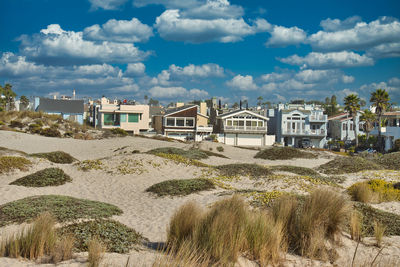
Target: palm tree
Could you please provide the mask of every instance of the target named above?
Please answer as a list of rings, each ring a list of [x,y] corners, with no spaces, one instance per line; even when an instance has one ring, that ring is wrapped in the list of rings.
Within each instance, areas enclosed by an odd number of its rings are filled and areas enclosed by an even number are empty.
[[[368,142],[369,136],[369,134],[371,130],[372,130],[374,126],[374,122],[376,121],[376,114],[367,109],[366,109],[362,115],[361,114],[360,120],[365,122],[364,127],[364,129],[366,133],[366,138]]]
[[[382,126],[382,116],[387,109],[389,108],[390,104],[389,102],[390,100],[388,92],[385,91],[387,90],[381,89],[377,89],[376,91],[371,93],[371,96],[370,101],[375,108],[375,113],[377,114],[378,120],[378,146],[380,151],[382,151],[381,128]]]
[[[355,138],[356,144],[356,148],[358,145],[358,141],[357,128],[356,121],[357,123],[356,116],[357,118],[357,113],[360,109],[361,108],[360,103],[360,99],[357,95],[353,94],[350,94],[344,98],[345,109],[348,113],[349,111],[350,116],[353,117],[353,127]]]

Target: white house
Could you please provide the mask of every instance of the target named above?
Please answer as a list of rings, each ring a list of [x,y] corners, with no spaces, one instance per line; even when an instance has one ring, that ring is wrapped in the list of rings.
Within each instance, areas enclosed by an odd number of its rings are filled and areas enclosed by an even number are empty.
[[[216,121],[216,126],[214,130],[218,133],[218,141],[229,145],[244,146],[263,146],[272,145],[275,140],[275,136],[267,134],[267,123],[269,119],[267,117],[260,115],[248,110],[243,110],[239,109],[234,111],[217,116]]]
[[[349,140],[355,140],[354,129],[355,126],[356,128],[357,135],[364,134],[363,123],[364,122],[360,122],[360,111],[355,118],[355,124],[353,117],[350,116],[349,113],[343,113],[329,117],[327,126],[328,130],[328,137],[329,137],[335,140],[340,140],[344,141]]]
[[[301,147],[304,141],[308,141],[313,147],[323,148],[327,142],[326,138],[327,136],[327,115],[323,115],[323,109],[317,106],[304,104],[305,105],[279,104],[277,108],[268,110],[269,125],[269,134],[276,134],[276,142],[283,144],[286,146]]]
[[[385,126],[381,128],[381,133],[384,140],[385,147],[385,151],[387,151],[393,148],[394,142],[395,140],[400,139],[400,111],[396,111],[394,112],[385,112],[383,116],[383,120],[385,121]],[[376,126],[370,133],[371,135],[378,136],[378,127]]]

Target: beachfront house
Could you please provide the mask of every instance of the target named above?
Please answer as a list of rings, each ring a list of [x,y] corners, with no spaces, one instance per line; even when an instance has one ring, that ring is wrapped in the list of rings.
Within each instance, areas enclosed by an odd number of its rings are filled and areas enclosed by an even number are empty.
[[[227,113],[216,116],[216,123],[214,131],[218,134],[218,141],[229,145],[242,146],[262,146],[273,145],[276,136],[267,134],[267,123],[269,119],[266,117],[246,109],[238,109]]]
[[[360,117],[361,113],[359,111],[355,118],[351,117],[349,113],[343,113],[329,117],[328,120],[327,131],[328,129],[328,137],[334,139],[334,140],[349,141],[355,140],[354,127],[356,128],[357,135],[365,134],[363,128],[363,122],[360,122]],[[355,124],[354,122],[355,119]]]
[[[83,124],[84,118],[84,100],[78,100],[72,99],[74,100],[53,99],[38,97],[34,97],[34,111],[40,111],[44,112],[48,114],[54,114],[62,116],[63,119],[78,122],[79,124]]]
[[[276,143],[280,143],[285,146],[300,147],[311,146],[319,148],[325,147],[327,140],[327,124],[328,120],[327,115],[324,115],[322,107],[314,105],[304,104],[278,104],[275,109],[269,109],[266,116],[270,119],[268,125],[270,134],[276,134]]]
[[[94,120],[94,126],[100,128],[105,129],[120,128],[126,131],[134,134],[138,134],[144,131],[148,131],[149,127],[149,105],[142,105],[130,104],[116,101],[110,102],[107,98],[103,97],[101,100],[100,105],[94,105],[92,109],[95,118]]]
[[[393,148],[395,140],[400,139],[400,111],[393,111],[391,112],[385,112],[382,117],[382,120],[384,125],[381,129],[382,138],[384,139],[384,145],[385,151],[387,151]],[[378,126],[376,125],[374,129],[370,132],[371,135],[378,136]]]

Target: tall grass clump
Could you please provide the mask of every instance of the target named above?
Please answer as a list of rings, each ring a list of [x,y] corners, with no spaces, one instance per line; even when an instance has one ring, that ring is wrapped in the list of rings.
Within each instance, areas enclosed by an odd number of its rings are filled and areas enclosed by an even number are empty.
[[[400,201],[400,189],[396,188],[395,183],[391,183],[381,179],[374,179],[364,182],[359,182],[354,184],[348,188],[348,192],[352,195],[353,199],[354,200],[366,203],[373,201],[375,202]]]
[[[56,233],[54,228],[55,222],[54,218],[48,213],[43,213],[36,218],[33,225],[6,239],[2,243],[0,246],[0,254],[1,256],[17,258],[22,257],[31,260],[37,259],[45,255],[50,255],[56,243]]]
[[[352,239],[356,241],[361,241],[362,235],[363,217],[361,213],[356,210],[352,211],[349,224],[349,228],[351,239]]]
[[[375,221],[374,224],[374,236],[376,241],[376,245],[379,247],[381,247],[382,244],[382,240],[385,234],[386,228],[387,227],[383,224],[377,221]]]
[[[361,202],[366,203],[368,203],[372,201],[374,197],[374,193],[373,192],[368,185],[369,184],[363,183],[356,183],[349,188],[348,191],[352,198],[352,200]]]
[[[88,247],[88,266],[91,267],[97,267],[99,266],[104,255],[105,249],[104,245],[96,238],[92,238],[89,242]]]
[[[74,246],[75,239],[73,235],[66,235],[56,242],[54,249],[51,256],[51,261],[54,263],[59,263],[59,262],[67,260],[72,259]]]

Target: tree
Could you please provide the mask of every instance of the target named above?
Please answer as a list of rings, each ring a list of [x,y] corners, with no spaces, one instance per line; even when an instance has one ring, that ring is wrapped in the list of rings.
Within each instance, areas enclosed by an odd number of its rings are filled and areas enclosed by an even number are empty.
[[[371,93],[371,96],[370,101],[372,104],[372,106],[376,108],[375,112],[378,118],[378,146],[380,151],[382,151],[381,129],[382,125],[382,116],[387,109],[389,108],[390,104],[389,102],[390,100],[389,94],[383,89],[377,89],[376,91]]]
[[[158,106],[159,105],[159,101],[154,99],[150,98],[149,103],[150,106]]]
[[[146,95],[144,95],[144,98],[146,105],[148,101],[148,96]]]
[[[232,106],[233,109],[237,109],[239,106],[239,105],[236,101]]]
[[[368,142],[369,136],[370,131],[374,128],[374,123],[376,120],[376,114],[367,109],[366,109],[362,115],[361,114],[360,120],[365,122],[363,127],[366,133],[366,138]]]
[[[262,103],[264,105],[264,109],[265,107],[266,105],[269,110],[272,106],[272,103],[270,101],[267,101]]]
[[[257,105],[260,106],[262,105],[263,97],[261,96],[260,95],[257,99]]]
[[[0,109],[1,107],[4,111],[8,105],[10,109],[13,106],[14,102],[14,98],[16,97],[16,93],[12,91],[12,85],[7,83],[4,87],[0,86]]]
[[[29,99],[24,95],[23,94],[20,98],[20,102],[22,105],[25,110],[29,105]]]
[[[357,125],[356,122],[357,124],[356,116],[357,118],[357,113],[360,109],[361,108],[360,103],[360,99],[357,95],[353,94],[350,94],[344,98],[345,109],[348,113],[349,111],[350,116],[353,117],[353,127],[355,138],[356,144],[355,144],[357,148],[358,144]]]

